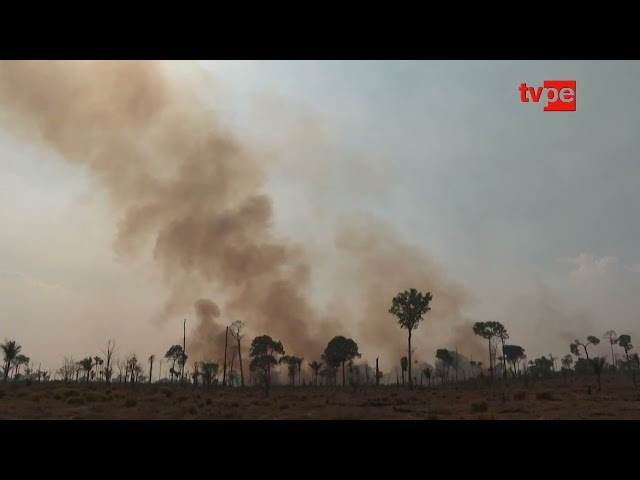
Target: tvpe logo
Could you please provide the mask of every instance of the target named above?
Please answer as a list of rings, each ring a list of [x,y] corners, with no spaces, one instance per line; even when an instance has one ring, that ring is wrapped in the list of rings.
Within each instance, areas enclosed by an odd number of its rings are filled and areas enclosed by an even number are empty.
[[[576,111],[576,80],[545,80],[542,87],[537,87],[529,86],[525,83],[521,83],[518,89],[520,93],[521,102],[526,103],[530,102],[539,103],[541,100],[547,103],[542,110],[546,112],[555,111]]]

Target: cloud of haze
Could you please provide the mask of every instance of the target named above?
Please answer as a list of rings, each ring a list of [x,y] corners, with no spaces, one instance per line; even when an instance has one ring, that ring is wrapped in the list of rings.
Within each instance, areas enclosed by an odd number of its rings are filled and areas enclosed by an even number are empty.
[[[151,330],[189,314],[196,319],[195,328],[190,328],[186,351],[192,359],[220,359],[225,325],[238,318],[247,322],[247,339],[264,333],[282,341],[288,353],[317,360],[328,340],[335,335],[346,334],[354,337],[369,358],[380,356],[394,363],[406,348],[406,336],[387,312],[393,294],[410,287],[433,292],[434,306],[422,328],[444,343],[453,337],[459,350],[480,348],[470,329],[462,330],[464,307],[473,302],[470,293],[458,284],[419,247],[406,241],[390,226],[366,213],[343,211],[330,205],[315,211],[308,223],[327,221],[333,243],[306,244],[305,238],[283,238],[274,231],[274,202],[266,184],[270,157],[288,148],[287,141],[262,154],[261,145],[226,126],[215,111],[204,108],[198,96],[159,62],[115,61],[8,61],[0,63],[0,103],[4,128],[15,142],[42,145],[76,168],[83,168],[96,192],[103,188],[109,206],[101,210],[116,231],[111,246],[120,263],[135,265],[147,273],[151,285],[162,284],[168,292],[147,315],[126,311],[127,300],[139,294],[135,291],[119,292],[120,316]],[[361,161],[346,164],[344,171],[354,189],[365,188],[373,177]],[[294,178],[312,184],[323,179],[312,156],[301,159]],[[328,271],[332,292],[324,302],[315,297],[315,271]],[[98,312],[109,307],[102,296],[82,299],[83,309]],[[315,138],[316,146],[326,144],[327,152],[337,149],[328,140]],[[51,290],[44,282],[30,281],[33,288]],[[299,118],[298,131],[305,132],[305,118]],[[91,318],[86,318],[85,331],[91,329]],[[118,337],[117,330],[104,337]],[[292,147],[301,140],[290,138]],[[52,256],[69,252],[53,251]]]

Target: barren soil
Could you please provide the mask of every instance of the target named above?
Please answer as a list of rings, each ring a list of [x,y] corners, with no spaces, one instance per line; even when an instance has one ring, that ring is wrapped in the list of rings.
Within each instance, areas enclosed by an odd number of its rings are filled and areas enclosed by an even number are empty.
[[[367,387],[273,387],[269,398],[259,387],[237,388],[201,388],[158,385],[143,385],[65,384],[56,382],[25,384],[0,384],[0,419],[417,419],[436,420],[459,419],[640,419],[640,392],[625,375],[602,379],[602,391],[597,390],[595,381],[589,379],[537,381],[535,385],[518,384],[489,386],[479,385],[421,387],[411,390],[395,386]]]

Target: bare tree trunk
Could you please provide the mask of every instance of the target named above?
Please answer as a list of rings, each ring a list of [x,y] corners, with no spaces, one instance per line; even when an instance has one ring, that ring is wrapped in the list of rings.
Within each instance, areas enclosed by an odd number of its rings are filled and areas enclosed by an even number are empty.
[[[223,386],[226,386],[226,365],[227,349],[228,335],[228,331],[229,327],[227,325],[226,329],[225,344],[224,358],[223,369]]]
[[[489,341],[489,366],[491,374],[491,378],[493,381],[494,371],[494,370],[492,366],[492,361],[491,342],[491,336],[488,341]]]
[[[183,328],[183,356],[181,364],[182,364],[181,369],[181,381],[184,386],[184,371],[186,360],[186,319],[184,319]]]
[[[413,330],[409,329],[408,340],[408,375],[409,385],[411,389],[413,387],[412,372],[411,367],[412,369],[411,348],[411,337],[412,331]]]
[[[345,385],[345,362],[342,362],[342,372],[343,384],[343,388]]]
[[[238,354],[240,366],[241,374],[241,386],[245,387],[244,386],[244,379],[242,362],[241,353],[240,338],[237,339],[238,347]]]
[[[503,381],[506,381],[507,377],[506,364],[506,357],[504,353],[504,346],[505,346],[503,337],[501,337],[502,349],[502,353],[503,361],[502,359],[503,365]]]
[[[615,358],[613,348],[613,341],[612,343],[611,338],[609,338],[610,342],[612,357],[612,364],[616,370],[617,370],[615,362]]]
[[[379,372],[378,358],[376,358],[376,386],[379,386],[380,381]]]

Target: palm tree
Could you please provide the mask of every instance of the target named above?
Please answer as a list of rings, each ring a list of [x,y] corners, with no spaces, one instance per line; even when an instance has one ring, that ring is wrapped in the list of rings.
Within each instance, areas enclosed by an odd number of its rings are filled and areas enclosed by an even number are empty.
[[[89,383],[90,373],[93,367],[93,358],[89,357],[87,357],[79,362],[79,364],[86,372],[86,383]]]
[[[150,364],[149,383],[153,382],[152,381],[152,373],[153,363],[155,359],[155,355],[151,355],[148,360]]]
[[[315,385],[317,385],[318,375],[318,373],[323,364],[322,362],[319,363],[315,361],[314,361],[308,365],[313,370],[315,379]]]
[[[29,361],[30,361],[29,357],[24,356],[26,355],[18,354],[14,360],[15,369],[14,374],[14,379],[17,380],[19,376],[20,367],[23,365],[28,365]]]
[[[613,349],[613,345],[617,343],[618,341],[618,337],[617,333],[613,330],[610,330],[605,333],[603,337],[604,339],[608,339],[610,344],[611,350],[612,360],[612,364],[615,370],[616,365],[614,352]]]
[[[12,340],[5,340],[5,342],[0,345],[0,349],[3,351],[4,357],[4,373],[3,382],[6,382],[8,377],[10,367],[12,363],[16,358],[20,352],[22,347]]]
[[[97,380],[98,372],[98,366],[102,360],[99,356],[95,356],[94,358],[93,356],[94,363],[95,361],[94,365],[96,368],[95,377]]]

